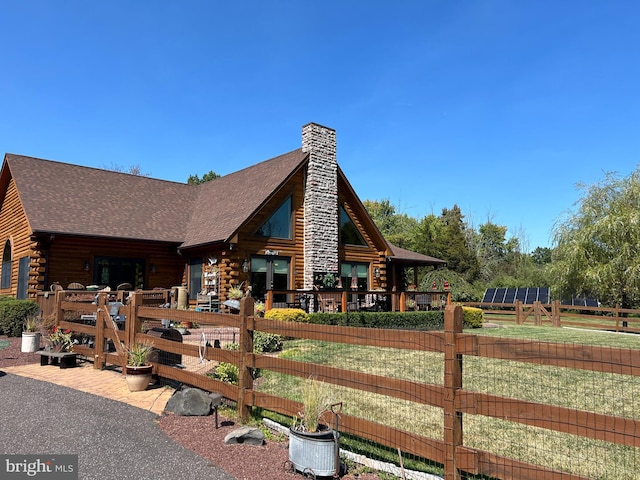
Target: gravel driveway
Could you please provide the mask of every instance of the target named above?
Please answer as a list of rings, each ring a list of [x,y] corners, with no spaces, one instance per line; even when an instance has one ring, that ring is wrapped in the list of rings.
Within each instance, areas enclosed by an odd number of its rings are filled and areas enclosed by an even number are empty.
[[[156,423],[157,415],[129,405],[53,384],[0,372],[0,452],[7,454],[78,454],[79,479],[123,480],[128,479],[186,479],[203,478],[215,480],[236,480],[234,477],[167,437]]]

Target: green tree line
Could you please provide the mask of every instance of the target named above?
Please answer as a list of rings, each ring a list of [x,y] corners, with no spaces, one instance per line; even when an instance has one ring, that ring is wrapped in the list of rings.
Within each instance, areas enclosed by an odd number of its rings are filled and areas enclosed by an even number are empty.
[[[539,247],[530,252],[523,251],[523,239],[514,236],[507,238],[507,227],[488,221],[476,227],[466,220],[458,205],[443,209],[439,215],[429,214],[419,220],[399,211],[387,200],[367,200],[363,203],[386,239],[397,246],[447,261],[446,269],[419,268],[418,275],[421,290],[429,290],[433,281],[449,281],[454,301],[480,300],[486,288],[497,287],[550,287],[553,299],[569,299],[573,297],[597,298],[605,307],[619,305],[625,308],[640,308],[640,171],[637,167],[629,176],[621,177],[613,173],[606,174],[603,180],[593,185],[577,185],[583,194],[574,208],[555,223],[553,248]]]

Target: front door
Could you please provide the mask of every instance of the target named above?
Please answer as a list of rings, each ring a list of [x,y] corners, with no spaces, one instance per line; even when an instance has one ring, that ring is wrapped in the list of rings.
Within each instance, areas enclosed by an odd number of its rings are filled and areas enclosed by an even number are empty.
[[[251,256],[251,276],[252,296],[258,300],[265,300],[267,290],[288,290],[290,285],[289,280],[290,260],[288,257],[268,256]],[[274,303],[286,302],[286,294],[278,294],[274,296]]]

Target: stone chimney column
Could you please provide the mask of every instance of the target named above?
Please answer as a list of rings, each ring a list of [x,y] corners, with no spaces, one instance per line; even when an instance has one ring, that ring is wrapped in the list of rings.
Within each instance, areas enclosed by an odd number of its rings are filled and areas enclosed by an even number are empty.
[[[303,126],[302,133],[302,150],[309,153],[309,160],[305,184],[304,209],[304,288],[309,289],[313,287],[314,272],[331,272],[338,275],[339,262],[338,257],[339,235],[337,165],[336,144],[336,134],[335,130],[313,123]]]

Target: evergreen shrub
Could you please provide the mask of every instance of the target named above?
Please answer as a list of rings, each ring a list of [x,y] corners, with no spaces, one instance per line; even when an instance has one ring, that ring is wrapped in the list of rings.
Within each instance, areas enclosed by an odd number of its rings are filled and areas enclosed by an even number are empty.
[[[482,328],[484,321],[484,314],[483,310],[478,308],[470,307],[463,306],[463,317],[464,327],[471,328]]]
[[[352,312],[330,313],[315,313],[309,314],[309,319],[310,323],[332,325],[377,328],[400,329],[429,330],[442,330],[444,327],[444,311],[412,311],[410,312]]]
[[[0,333],[12,337],[16,337],[21,336],[25,322],[28,317],[36,315],[39,311],[38,304],[31,300],[17,300],[11,297],[0,297]]]

